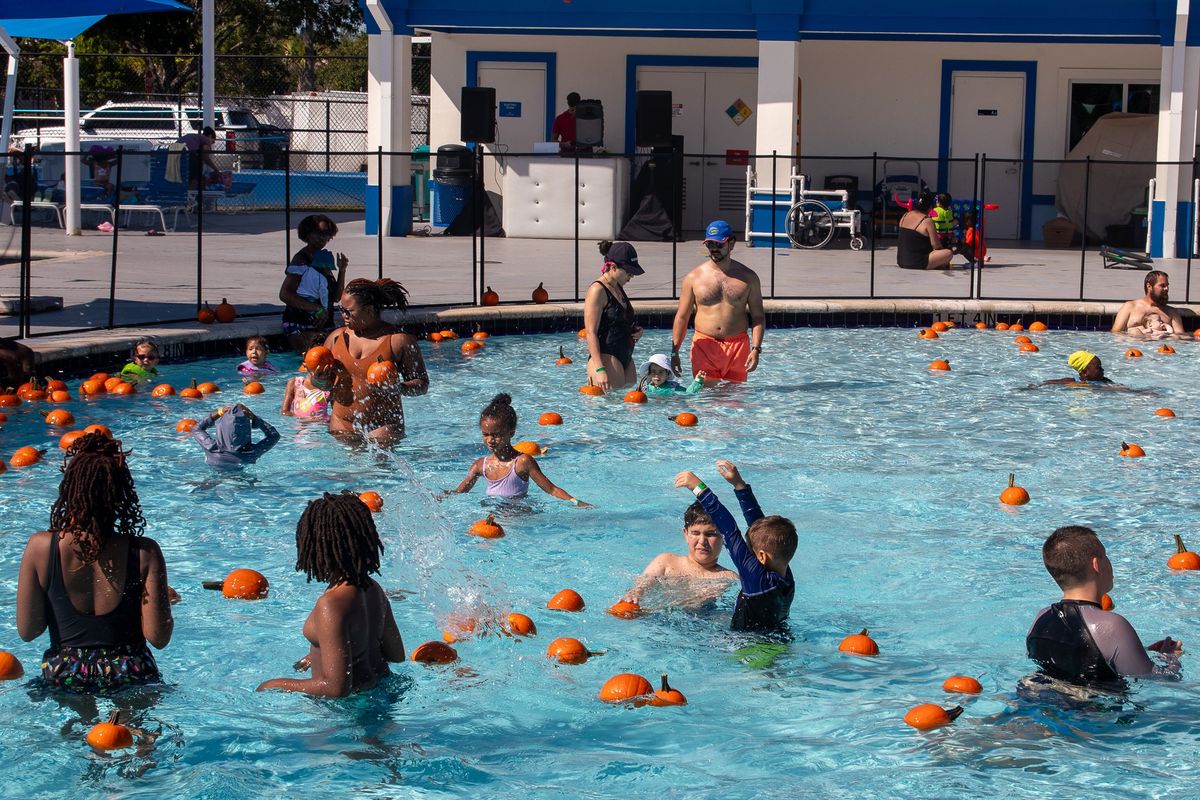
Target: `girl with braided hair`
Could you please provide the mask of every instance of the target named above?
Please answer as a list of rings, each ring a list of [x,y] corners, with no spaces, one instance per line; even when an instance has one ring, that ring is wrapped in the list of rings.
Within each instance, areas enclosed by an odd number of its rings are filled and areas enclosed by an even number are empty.
[[[345,325],[331,333],[325,343],[334,356],[332,405],[329,429],[336,434],[348,434],[357,431],[369,439],[388,445],[404,437],[405,430],[402,397],[424,395],[429,388],[429,379],[417,339],[381,317],[385,308],[407,309],[407,292],[400,283],[384,278],[376,281],[357,279],[346,285],[339,304]],[[372,384],[367,381],[367,371],[379,361],[393,361],[400,377],[391,384]]]
[[[262,683],[257,690],[275,689],[300,692],[315,696],[341,697],[369,688],[389,673],[388,662],[402,662],[405,658],[404,646],[389,603],[380,585],[369,575],[379,572],[382,546],[370,510],[355,494],[345,491],[336,495],[328,493],[308,504],[298,523],[296,532],[297,554],[296,571],[303,571],[309,579],[328,584],[301,629],[310,643],[310,654],[294,665],[298,671],[311,670],[311,677],[303,679],[275,678]]]
[[[173,628],[164,558],[156,542],[143,536],[145,521],[121,442],[99,432],[80,437],[66,453],[58,497],[51,509],[49,529],[31,536],[19,567],[16,616],[18,632],[24,641],[33,641],[49,627],[50,645],[43,656],[42,677],[49,687],[80,694],[108,693],[130,686],[160,681],[160,673],[146,642],[161,650],[170,642]]]

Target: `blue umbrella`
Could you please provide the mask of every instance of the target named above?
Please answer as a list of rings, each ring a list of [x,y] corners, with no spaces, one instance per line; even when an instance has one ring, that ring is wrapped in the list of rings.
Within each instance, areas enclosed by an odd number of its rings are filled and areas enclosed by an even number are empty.
[[[62,40],[74,38],[107,15],[167,11],[192,11],[189,7],[173,0],[57,0],[49,17],[45,4],[6,2],[0,12],[0,28],[4,28],[10,36]]]

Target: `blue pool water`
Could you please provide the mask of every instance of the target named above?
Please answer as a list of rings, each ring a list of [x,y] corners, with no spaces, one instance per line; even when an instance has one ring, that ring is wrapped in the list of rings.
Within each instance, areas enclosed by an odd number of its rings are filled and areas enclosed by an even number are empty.
[[[1140,683],[1127,700],[1075,706],[1018,699],[1027,624],[1056,592],[1040,561],[1040,543],[1059,524],[1095,525],[1115,563],[1117,606],[1150,642],[1170,632],[1190,649],[1199,641],[1193,612],[1199,576],[1166,570],[1174,533],[1199,541],[1195,447],[1200,411],[1194,388],[1200,346],[1178,342],[1179,355],[1124,359],[1126,343],[1102,334],[1033,333],[1043,352],[1020,355],[1008,333],[959,330],[927,343],[912,330],[771,330],[762,366],[749,385],[636,407],[578,395],[583,349],[571,334],[492,338],[480,356],[465,359],[454,345],[424,345],[433,381],[428,396],[407,401],[410,437],[394,456],[348,447],[277,413],[285,375],[269,381],[267,395],[242,399],[233,358],[164,366],[164,380],[213,379],[280,427],[283,442],[254,468],[218,477],[174,422],[216,404],[141,396],[70,403],[80,425],[104,421],[134,450],[131,460],[152,537],[164,547],[172,585],[182,593],[173,642],[157,656],[169,686],[137,721],[160,734],[153,752],[100,758],[85,746],[75,712],[30,694],[23,682],[0,684],[0,713],[12,729],[0,747],[0,795],[151,797],[309,796],[634,797],[818,797],[1099,796],[1153,797],[1175,792],[1197,778],[1197,655],[1186,654],[1184,683]],[[340,702],[253,690],[307,651],[299,629],[320,590],[294,572],[294,526],[304,503],[322,490],[378,489],[388,506],[377,518],[386,547],[382,577],[408,648],[440,636],[445,615],[456,609],[527,612],[540,628],[534,638],[489,637],[459,643],[460,663],[431,669],[407,662],[380,690]],[[739,463],[767,512],[790,516],[799,528],[792,644],[770,665],[746,666],[732,655],[750,640],[727,632],[733,590],[710,612],[667,610],[630,622],[603,613],[657,552],[684,552],[679,519],[691,496],[671,486],[676,471],[691,467],[732,501],[712,465],[721,456]],[[551,448],[539,461],[549,478],[597,508],[581,510],[533,491],[526,505],[495,507],[476,490],[438,502],[433,493],[456,485],[483,450],[477,427],[478,410],[500,389],[511,392],[522,421],[517,435]],[[58,481],[54,461],[0,475],[0,648],[16,652],[32,675],[46,641],[21,643],[12,625],[17,567],[27,534],[44,527]],[[611,708],[595,698],[605,678],[627,670],[655,679],[664,670],[691,703],[685,708]],[[917,734],[900,721],[917,702],[956,703],[939,688],[950,674],[982,675],[983,690],[953,727]],[[1081,346],[1099,352],[1110,376],[1153,395],[1016,387],[1069,374],[1065,355]],[[239,566],[257,567],[271,579],[270,599],[254,604],[227,600],[198,586]],[[0,450],[57,441],[29,405],[0,432]],[[605,654],[579,666],[561,666],[543,657],[550,639],[574,635]],[[839,640],[868,626],[883,652],[873,660],[840,655]],[[1007,512],[996,501],[1011,470],[1034,497],[1030,505]],[[568,585],[588,601],[582,614],[549,613],[545,600]],[[509,535],[487,543],[462,532],[491,509]],[[698,428],[679,429],[665,417],[686,407],[701,416]],[[1121,439],[1141,443],[1148,457],[1134,462],[1117,456]],[[949,357],[954,371],[934,376],[924,369],[934,356]],[[563,427],[540,428],[536,418],[549,409],[564,415]],[[650,331],[640,353],[667,344],[665,332]],[[577,362],[555,368],[559,343]],[[1175,409],[1173,421],[1152,415],[1160,405]]]

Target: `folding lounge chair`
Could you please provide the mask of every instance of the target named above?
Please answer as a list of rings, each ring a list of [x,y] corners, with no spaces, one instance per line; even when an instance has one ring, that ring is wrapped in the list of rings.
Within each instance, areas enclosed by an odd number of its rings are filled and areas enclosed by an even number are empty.
[[[133,213],[158,214],[163,230],[174,231],[178,224],[179,212],[187,213],[189,202],[187,186],[187,149],[182,145],[172,145],[167,148],[156,149],[151,155],[150,172],[150,182],[136,203],[122,204],[121,211],[125,213],[125,223],[127,227]],[[173,212],[173,225],[168,227],[165,221],[165,214]]]
[[[1111,268],[1150,271],[1153,267],[1153,260],[1148,254],[1141,252],[1112,247],[1107,245],[1102,245],[1099,250],[1105,270]]]

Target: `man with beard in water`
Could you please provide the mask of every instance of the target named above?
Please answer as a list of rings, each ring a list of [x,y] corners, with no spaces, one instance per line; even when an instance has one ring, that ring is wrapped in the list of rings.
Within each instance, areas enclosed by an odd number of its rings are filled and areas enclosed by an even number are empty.
[[[1180,312],[1167,304],[1169,293],[1169,281],[1166,273],[1156,270],[1147,273],[1144,283],[1145,296],[1125,302],[1117,312],[1111,331],[1152,338],[1162,338],[1185,332]]]

